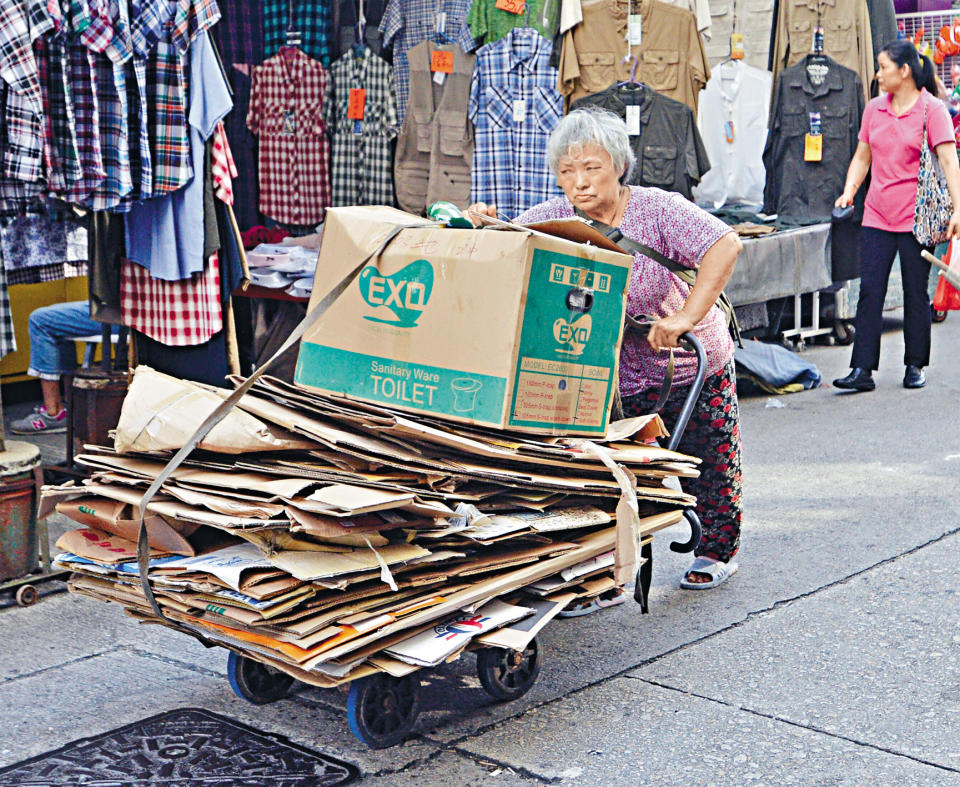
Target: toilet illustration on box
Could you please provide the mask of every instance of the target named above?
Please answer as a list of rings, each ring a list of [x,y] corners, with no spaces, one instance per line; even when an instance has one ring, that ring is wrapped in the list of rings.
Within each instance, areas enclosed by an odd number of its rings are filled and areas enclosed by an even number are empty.
[[[455,378],[451,383],[451,388],[453,392],[454,398],[453,408],[456,413],[463,413],[472,412],[476,406],[478,393],[482,387],[482,383],[472,378]]]

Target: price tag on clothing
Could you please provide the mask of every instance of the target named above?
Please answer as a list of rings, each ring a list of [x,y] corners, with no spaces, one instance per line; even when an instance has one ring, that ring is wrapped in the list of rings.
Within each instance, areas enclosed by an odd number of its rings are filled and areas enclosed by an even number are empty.
[[[735,138],[734,131],[734,125],[732,120],[729,120],[724,123],[724,130],[725,138],[726,142],[732,144]]]
[[[642,44],[642,16],[639,14],[630,14],[628,17],[628,33],[627,38],[629,46],[638,46]]]
[[[286,135],[295,135],[297,130],[296,115],[294,110],[285,110],[283,118],[282,133]]]
[[[365,104],[365,89],[359,89],[355,88],[349,90],[348,97],[348,103],[347,118],[353,120],[361,120],[364,118]]]
[[[805,135],[804,161],[811,162],[818,162],[822,161],[822,147],[823,135],[813,135],[809,133]]]
[[[526,99],[515,99],[512,103],[512,114],[514,122],[521,123],[525,121],[526,117]]]
[[[437,50],[432,53],[430,67],[432,72],[437,72],[447,74],[452,74],[454,62],[454,53],[451,51],[445,51]]]
[[[741,33],[732,33],[730,40],[730,58],[736,60],[744,59],[744,35]]]
[[[436,84],[441,85],[444,83],[446,77],[446,73],[441,71],[436,71],[433,76],[433,80]]]
[[[641,133],[641,107],[638,105],[626,105],[626,115],[625,120],[629,136],[639,136]]]
[[[809,112],[809,119],[810,135],[814,136],[818,136],[822,134],[821,114],[818,112]]]
[[[361,120],[355,120],[352,129],[352,133],[356,135],[361,135],[363,132],[363,124]]]
[[[446,19],[446,12],[442,11],[437,13],[436,32],[443,34],[445,33]]]
[[[525,9],[525,0],[497,0],[496,4],[496,8],[513,14],[522,14]]]

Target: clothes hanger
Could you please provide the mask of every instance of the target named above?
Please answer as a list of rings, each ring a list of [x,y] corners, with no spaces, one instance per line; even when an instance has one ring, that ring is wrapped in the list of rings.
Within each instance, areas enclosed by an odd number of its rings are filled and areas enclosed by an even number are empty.
[[[302,37],[301,32],[295,29],[293,23],[293,6],[294,0],[288,0],[288,15],[287,26],[285,32],[285,44],[281,47],[279,51],[288,65],[292,63],[294,57],[302,45]]]
[[[367,49],[365,41],[366,21],[364,11],[364,0],[358,0],[357,12],[357,23],[355,27],[355,41],[353,47],[353,54],[358,59],[362,58]]]
[[[617,88],[626,87],[630,87],[636,89],[645,89],[646,85],[636,79],[636,74],[639,63],[638,59],[633,53],[629,53],[620,61],[623,63],[633,62],[630,76],[628,80],[617,83]]]

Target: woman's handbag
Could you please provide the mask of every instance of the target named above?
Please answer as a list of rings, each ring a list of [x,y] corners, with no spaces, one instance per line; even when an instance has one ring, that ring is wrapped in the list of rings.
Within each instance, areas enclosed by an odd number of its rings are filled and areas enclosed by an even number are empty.
[[[948,226],[953,210],[952,202],[941,165],[934,152],[930,149],[927,131],[926,103],[923,105],[923,128],[913,231],[914,236],[922,246],[933,246],[948,239]]]

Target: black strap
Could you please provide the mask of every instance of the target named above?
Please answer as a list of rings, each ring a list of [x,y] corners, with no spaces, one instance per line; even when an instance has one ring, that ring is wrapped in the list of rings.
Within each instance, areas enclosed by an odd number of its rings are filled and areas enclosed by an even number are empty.
[[[646,245],[623,235],[619,229],[589,217],[580,208],[575,208],[576,215],[598,230],[606,237],[628,253],[639,253],[662,265],[680,278],[691,287],[695,284],[697,273],[696,269],[689,268]],[[725,292],[721,292],[717,299],[717,305],[726,316],[729,328],[735,341],[742,348],[742,339],[740,329],[732,303]]]

